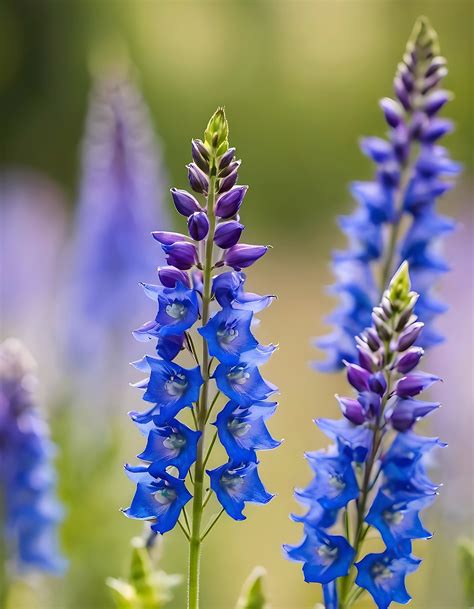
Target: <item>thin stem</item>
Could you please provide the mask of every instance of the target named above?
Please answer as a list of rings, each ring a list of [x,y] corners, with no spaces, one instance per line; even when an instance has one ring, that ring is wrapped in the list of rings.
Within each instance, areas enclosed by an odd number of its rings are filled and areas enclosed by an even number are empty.
[[[201,543],[206,538],[217,523],[224,512],[224,508],[221,509],[221,510],[215,517],[211,522],[205,531],[201,538]]]
[[[208,410],[208,412],[206,418],[206,424],[208,422],[213,409],[221,393],[221,391],[218,391],[214,397]]]
[[[180,522],[179,518],[177,522],[181,530],[185,536],[189,543],[190,539],[190,536],[183,525],[181,521]]]
[[[183,508],[183,515],[186,526],[187,531],[189,534],[191,530],[189,520],[187,513],[186,508]]]
[[[204,470],[206,466],[212,452],[212,450],[216,442],[218,436],[218,432],[216,431],[210,444],[205,457],[203,464],[203,466]]]
[[[207,494],[203,503],[203,511],[204,511],[210,500],[213,494],[211,490],[209,490]]]
[[[197,457],[194,469],[194,493],[192,509],[192,528],[190,540],[188,590],[188,609],[199,609],[199,584],[201,549],[201,528],[203,509],[203,486],[205,467],[204,448],[206,421],[208,417],[208,401],[210,377],[209,372],[210,359],[206,340],[202,338],[202,357],[201,368],[204,379],[197,411],[197,423],[196,427],[201,433],[197,449]],[[210,227],[206,243],[203,276],[202,314],[202,326],[206,325],[209,319],[209,315],[211,296],[213,245],[213,240],[215,225],[215,216],[214,212],[216,179],[215,174],[215,167],[211,167],[211,174],[209,182],[209,191],[207,199],[207,208]]]

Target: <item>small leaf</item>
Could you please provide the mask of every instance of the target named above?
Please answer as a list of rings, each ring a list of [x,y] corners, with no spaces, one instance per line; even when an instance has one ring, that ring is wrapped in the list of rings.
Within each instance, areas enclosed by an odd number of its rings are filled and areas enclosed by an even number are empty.
[[[263,591],[263,579],[266,574],[265,568],[260,567],[256,567],[251,574],[245,583],[239,600],[236,609],[265,609],[266,605],[265,598]]]

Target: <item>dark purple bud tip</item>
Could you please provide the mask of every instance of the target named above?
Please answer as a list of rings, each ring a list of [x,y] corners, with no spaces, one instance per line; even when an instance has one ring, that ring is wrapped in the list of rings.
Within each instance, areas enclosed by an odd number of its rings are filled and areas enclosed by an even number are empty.
[[[218,192],[222,194],[227,192],[231,190],[235,185],[237,181],[238,177],[238,167],[228,175],[224,178],[219,180]]]
[[[229,165],[232,161],[234,157],[236,149],[232,147],[231,147],[224,153],[219,161],[219,169],[220,171]]]
[[[227,249],[237,244],[245,227],[237,221],[232,220],[219,224],[216,228],[214,236],[214,241],[216,245],[223,249]]]
[[[188,170],[188,179],[192,189],[196,192],[203,194],[207,194],[209,185],[207,176],[205,174],[195,163],[191,163],[186,166]]]
[[[369,372],[361,366],[343,361],[347,369],[347,378],[349,382],[356,390],[360,392],[368,390],[369,386],[368,384],[370,376]]]
[[[400,124],[402,123],[404,118],[404,114],[402,106],[396,101],[389,98],[384,98],[380,101],[380,105],[384,113],[386,121],[392,128],[396,128]]]
[[[408,326],[400,335],[397,342],[396,346],[396,350],[401,352],[406,350],[413,345],[418,338],[423,328],[424,324],[421,322],[415,322]]]
[[[445,90],[436,90],[429,95],[426,100],[424,108],[425,112],[430,116],[432,116],[438,112],[448,101],[452,99],[452,94]]]
[[[192,157],[194,162],[200,169],[206,173],[208,173],[209,169],[209,162],[208,164],[209,155],[206,149],[202,143],[197,140],[192,140]]]
[[[188,237],[180,233],[165,231],[155,231],[151,233],[154,239],[158,241],[161,245],[170,245],[178,241],[186,241]]]
[[[216,203],[215,210],[216,217],[225,218],[229,218],[235,215],[238,211],[243,201],[245,195],[248,189],[248,186],[237,186],[219,197]]]
[[[400,397],[412,397],[422,392],[436,382],[441,379],[437,376],[422,372],[409,374],[398,381],[396,388],[396,394]]]
[[[170,245],[163,245],[162,247],[166,254],[167,263],[182,270],[189,270],[197,261],[197,252],[195,247],[192,243],[186,242],[176,242]]]
[[[241,160],[233,162],[220,171],[218,175],[219,178],[224,178],[228,176],[237,170],[238,170],[241,164]]]
[[[383,373],[382,372],[378,372],[374,374],[369,378],[369,387],[371,391],[381,396],[384,395],[387,388],[387,383]]]
[[[237,271],[250,266],[254,263],[266,253],[269,247],[265,246],[258,246],[243,244],[239,244],[232,247],[226,251],[224,259],[225,264]]]
[[[399,359],[396,365],[396,368],[399,373],[406,374],[415,368],[418,364],[420,360],[423,355],[424,351],[421,347],[413,347],[406,351]]]
[[[172,187],[171,192],[175,206],[178,212],[184,216],[189,217],[192,213],[203,210],[194,196],[186,191],[174,188]]]
[[[185,286],[190,287],[190,282],[189,277],[187,273],[173,266],[164,266],[162,267],[158,267],[158,272],[159,278],[163,286],[170,288],[175,288],[178,281],[184,284]]]
[[[200,241],[206,237],[209,231],[209,220],[206,212],[202,211],[193,213],[188,219],[188,225],[189,233],[194,240]]]
[[[366,419],[366,414],[362,405],[358,400],[346,397],[341,397],[336,394],[336,399],[338,400],[342,413],[347,419],[356,425],[360,425],[364,423]]]

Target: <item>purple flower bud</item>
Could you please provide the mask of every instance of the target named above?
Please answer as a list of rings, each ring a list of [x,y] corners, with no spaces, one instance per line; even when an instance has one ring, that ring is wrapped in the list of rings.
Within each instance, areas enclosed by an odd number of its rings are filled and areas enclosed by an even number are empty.
[[[208,178],[195,163],[191,163],[186,166],[188,170],[188,179],[192,189],[196,192],[203,194],[207,194],[209,185]]]
[[[399,100],[402,104],[405,110],[408,111],[411,109],[411,106],[409,94],[401,78],[396,77],[394,81],[394,86],[395,92]]]
[[[237,271],[250,266],[260,258],[267,252],[268,248],[267,246],[258,246],[243,244],[239,244],[232,247],[226,251],[224,261],[230,267]]]
[[[189,270],[197,261],[197,252],[195,246],[191,243],[182,241],[180,242],[176,242],[170,245],[163,245],[162,247],[166,254],[167,263],[182,270]]]
[[[378,394],[378,395],[383,396],[387,388],[387,383],[384,375],[382,372],[378,372],[370,376],[368,384],[371,391]]]
[[[407,375],[399,380],[396,387],[396,392],[399,397],[411,397],[417,395],[426,389],[434,383],[441,379],[437,376],[422,372],[418,372]]]
[[[219,224],[216,228],[214,236],[214,241],[216,245],[223,249],[227,249],[237,244],[240,238],[241,234],[245,227],[237,221],[232,220]]]
[[[190,283],[188,274],[181,270],[173,266],[164,266],[158,268],[158,275],[161,282],[164,287],[175,288],[178,281],[182,283],[187,287],[190,287]]]
[[[403,374],[407,373],[414,369],[418,364],[420,360],[424,353],[424,350],[420,347],[414,347],[404,353],[399,359],[396,365],[397,371]]]
[[[238,212],[248,188],[248,186],[239,186],[220,196],[216,202],[215,211],[216,216],[223,218],[229,218],[233,216]]]
[[[219,172],[218,177],[220,178],[224,178],[228,176],[235,171],[238,170],[241,164],[241,160],[230,163],[229,165]]]
[[[174,188],[172,188],[171,192],[175,206],[178,212],[183,215],[187,217],[193,213],[198,211],[202,211],[202,208],[194,196],[186,191]]]
[[[358,400],[346,397],[335,396],[338,401],[343,414],[348,420],[357,425],[363,424],[366,420],[366,414],[362,405]]]
[[[454,128],[452,121],[445,119],[433,119],[430,123],[426,125],[421,135],[421,140],[426,143],[434,143],[434,142],[448,133],[452,132]]]
[[[427,70],[426,69],[425,77],[429,77],[435,73],[440,67],[444,67],[445,66],[447,62],[445,58],[440,56],[436,56],[438,57],[433,58]]]
[[[364,411],[373,417],[378,417],[381,407],[381,397],[379,394],[372,391],[365,391],[360,394],[358,398],[364,409]]]
[[[368,353],[363,349],[359,347],[358,348],[358,355],[359,365],[369,371],[369,372],[372,371],[374,363],[372,359]]]
[[[384,113],[386,121],[392,128],[396,128],[400,123],[404,122],[403,120],[404,116],[402,106],[397,102],[389,98],[384,98],[380,101],[380,105]]]
[[[208,164],[209,155],[206,149],[202,143],[198,140],[192,140],[192,156],[193,160],[200,169],[206,173],[209,171],[209,162]]]
[[[448,73],[448,69],[444,67],[440,67],[439,69],[428,78],[426,79],[423,87],[421,92],[423,96],[431,89],[437,85]]]
[[[408,348],[412,346],[419,336],[424,325],[422,322],[415,322],[403,330],[398,339],[395,349],[400,352],[407,350]]]
[[[219,170],[221,170],[228,166],[232,161],[234,157],[236,148],[232,147],[231,147],[223,154],[219,162]]]
[[[219,185],[219,193],[224,193],[228,191],[234,187],[237,181],[238,177],[238,168],[233,170],[234,171],[224,178],[220,180]]]
[[[366,333],[366,337],[369,348],[374,352],[378,350],[381,346],[381,342],[374,328],[369,328]]]
[[[206,212],[202,211],[193,213],[188,219],[188,227],[191,237],[197,241],[200,241],[206,237],[209,231],[209,220]]]
[[[356,390],[360,392],[368,390],[368,384],[370,373],[365,369],[355,364],[344,362],[347,368],[347,378],[349,382]]]
[[[154,239],[163,245],[170,245],[178,241],[186,241],[187,237],[180,233],[165,231],[155,231],[151,233]]]
[[[404,432],[410,429],[415,423],[419,419],[425,416],[440,406],[440,403],[433,403],[403,398],[398,398],[393,407],[387,413],[387,417],[396,431]]]
[[[436,90],[427,97],[424,108],[425,112],[430,116],[432,116],[438,112],[452,97],[452,96],[448,91],[444,90]]]

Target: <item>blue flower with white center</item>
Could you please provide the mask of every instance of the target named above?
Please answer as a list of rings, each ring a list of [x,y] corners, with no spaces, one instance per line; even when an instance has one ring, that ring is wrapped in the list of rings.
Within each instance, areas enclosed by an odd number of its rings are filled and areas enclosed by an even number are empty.
[[[137,467],[125,466],[130,479],[138,485],[130,507],[122,511],[126,516],[133,519],[146,520],[152,521],[151,529],[161,534],[171,531],[175,526],[182,510],[192,497],[186,488],[184,481],[174,477],[165,472],[161,472],[158,477],[151,476],[145,467]]]
[[[417,509],[402,497],[398,498],[396,493],[393,497],[386,494],[383,490],[379,490],[367,516],[366,515],[365,521],[375,527],[380,533],[387,547],[392,548],[399,546],[400,543],[409,541],[413,539],[425,539],[429,538],[433,535],[424,528],[419,516],[419,509]]]
[[[350,459],[343,454],[332,456],[323,451],[319,451],[305,454],[309,462],[311,467],[316,475],[312,482],[305,489],[296,491],[296,496],[302,498],[311,499],[319,502],[323,508],[330,510],[345,507],[348,502],[357,497],[359,493],[359,489]]]
[[[343,536],[330,535],[321,529],[305,526],[305,536],[300,546],[284,546],[288,559],[303,563],[304,580],[309,583],[317,583],[326,584],[337,578],[347,575],[355,555],[355,551]]]
[[[157,477],[170,466],[177,467],[181,479],[185,478],[191,466],[196,461],[197,447],[198,441],[202,434],[198,431],[194,431],[174,418],[163,425],[154,426],[149,430],[146,447],[142,453],[137,456],[143,461],[151,463],[148,470],[151,475]]]
[[[215,314],[205,326],[199,329],[199,333],[206,339],[210,355],[216,357],[222,364],[231,365],[238,363],[242,353],[254,349],[258,346],[258,342],[253,335],[250,330],[251,323],[253,315],[252,311],[234,309],[228,306]]]
[[[260,296],[260,295],[244,291],[244,285],[246,278],[245,274],[241,272],[230,271],[221,274],[214,278],[212,287],[212,291],[218,303],[223,307],[231,306],[234,308],[248,310],[256,313],[264,309],[270,305],[276,297],[272,295]]]
[[[157,416],[157,422],[162,423],[172,418],[185,407],[189,407],[198,400],[200,388],[203,382],[199,366],[192,369],[186,369],[174,363],[147,356],[140,360],[133,365],[141,371],[150,373],[149,377],[133,385],[145,390],[143,400],[154,403],[153,408],[144,413],[131,413],[132,419],[141,422],[145,422],[153,416]]]
[[[269,450],[277,447],[282,443],[272,438],[264,422],[276,411],[277,403],[258,402],[248,407],[242,407],[231,400],[218,415],[214,424],[217,428],[220,441],[228,454],[230,460],[237,462],[257,462],[256,450]]]
[[[421,561],[411,556],[400,556],[392,550],[386,550],[385,552],[376,554],[376,553],[369,554],[356,564],[358,571],[356,580],[356,584],[367,590],[372,596],[379,609],[387,609],[392,602],[397,602],[403,604],[408,603],[411,598],[408,593],[405,586],[405,579],[406,575],[416,570]]]
[[[246,502],[266,504],[274,497],[266,491],[259,477],[256,463],[241,463],[230,461],[229,462],[213,470],[207,472],[210,478],[211,488],[215,493],[218,500],[228,515],[235,520],[245,520],[246,516],[242,514]]]
[[[253,403],[264,400],[277,392],[277,387],[263,379],[257,366],[253,364],[245,362],[230,366],[223,364],[219,364],[215,371],[213,376],[216,380],[218,388],[231,400],[242,406],[249,406]]]
[[[156,321],[159,325],[158,336],[175,336],[181,334],[195,323],[199,314],[199,309],[197,295],[195,290],[186,288],[182,283],[178,282],[176,288],[172,289],[168,288],[164,288],[158,298],[159,308]]]

